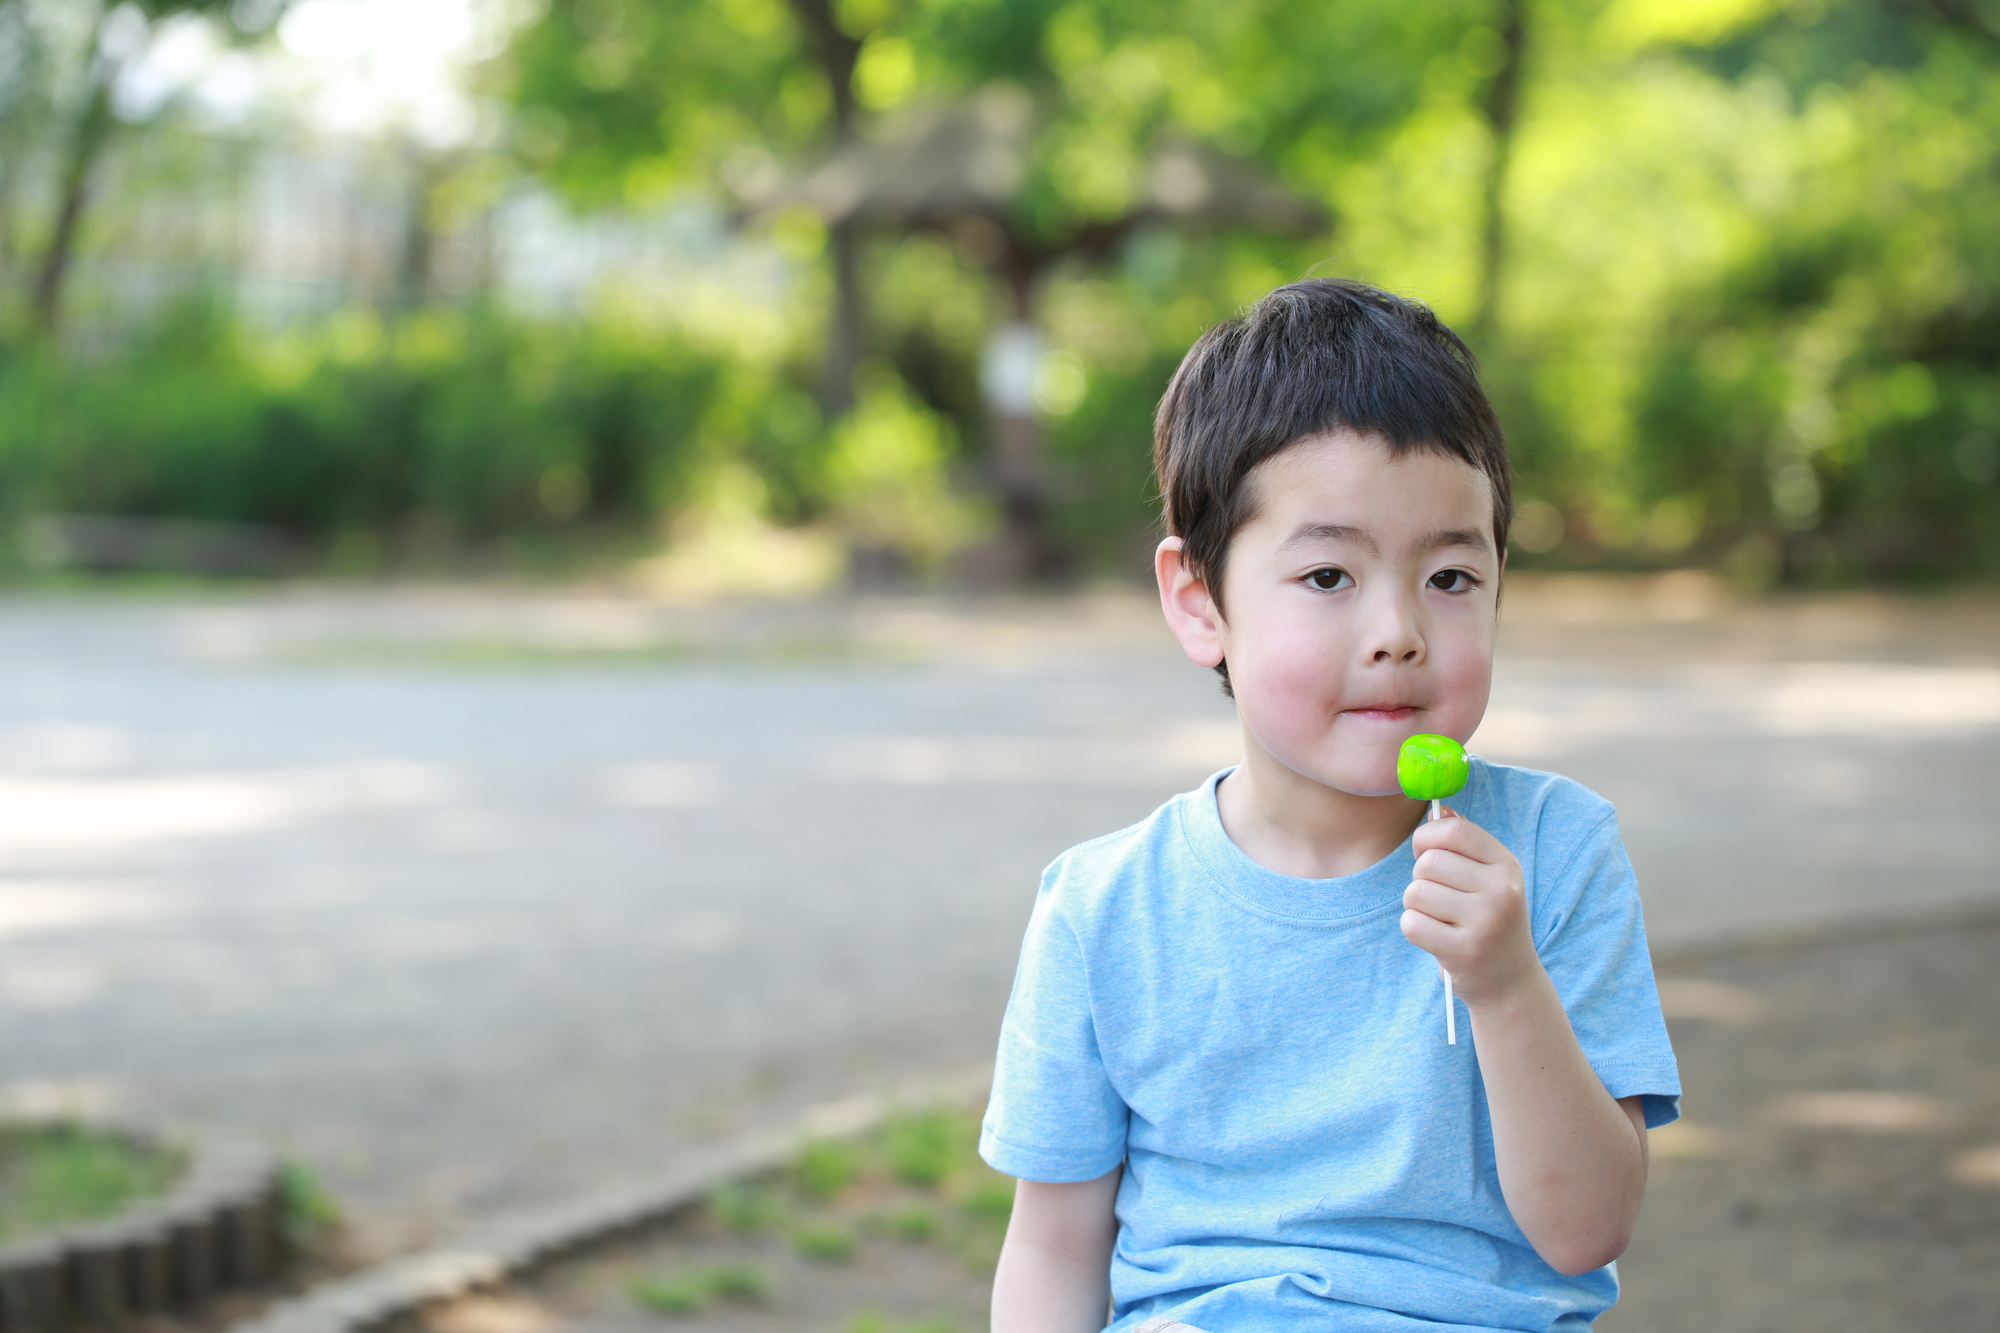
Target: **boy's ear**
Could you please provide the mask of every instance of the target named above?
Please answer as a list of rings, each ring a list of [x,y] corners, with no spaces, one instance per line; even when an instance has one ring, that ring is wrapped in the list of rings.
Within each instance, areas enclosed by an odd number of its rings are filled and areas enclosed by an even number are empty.
[[[1204,582],[1192,574],[1182,562],[1183,539],[1171,535],[1161,542],[1155,551],[1155,570],[1163,612],[1169,627],[1191,661],[1200,666],[1213,668],[1224,659],[1223,619]]]

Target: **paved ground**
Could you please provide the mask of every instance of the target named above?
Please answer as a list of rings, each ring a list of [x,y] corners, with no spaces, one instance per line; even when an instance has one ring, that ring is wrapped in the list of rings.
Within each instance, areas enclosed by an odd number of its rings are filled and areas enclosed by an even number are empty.
[[[424,590],[369,594],[300,590],[231,599],[23,599],[0,604],[0,1078],[17,1101],[84,1099],[268,1133],[323,1170],[378,1250],[408,1245],[474,1211],[556,1195],[690,1142],[761,1124],[896,1075],[986,1059],[1038,867],[1070,842],[1125,824],[1231,757],[1231,715],[1206,676],[1181,662],[1144,599],[1109,595],[1055,603],[896,601],[691,611],[596,596]],[[1515,583],[1495,707],[1474,749],[1571,773],[1618,801],[1661,942],[2000,896],[1993,743],[2000,738],[2000,602],[1971,596],[1916,603],[1857,597],[1730,607],[1698,580]]]

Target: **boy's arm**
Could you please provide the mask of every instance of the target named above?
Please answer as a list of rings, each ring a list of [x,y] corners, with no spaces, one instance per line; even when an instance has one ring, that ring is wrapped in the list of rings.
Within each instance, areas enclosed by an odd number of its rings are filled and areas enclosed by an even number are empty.
[[[1012,1213],[995,1274],[991,1318],[992,1333],[1095,1333],[1105,1327],[1109,1298],[1109,1266],[1117,1231],[1114,1206],[1122,1166],[1092,1181],[1074,1183],[1018,1181]]]
[[[1406,892],[1402,928],[1407,938],[1439,959],[1471,1013],[1474,1042],[1490,1112],[1501,1191],[1516,1222],[1542,1258],[1561,1273],[1576,1275],[1602,1266],[1620,1255],[1631,1237],[1647,1178],[1647,1140],[1638,1097],[1613,1100],[1575,1039],[1560,998],[1534,949],[1519,861],[1495,837],[1468,821],[1455,817],[1420,825],[1412,843],[1418,854],[1415,880]]]

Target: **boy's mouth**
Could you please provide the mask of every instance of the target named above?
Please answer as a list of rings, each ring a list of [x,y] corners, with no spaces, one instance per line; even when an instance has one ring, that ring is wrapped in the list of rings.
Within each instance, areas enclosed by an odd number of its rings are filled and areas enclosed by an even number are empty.
[[[1393,722],[1408,722],[1420,711],[1415,705],[1398,703],[1381,703],[1342,710],[1348,715],[1372,721]]]

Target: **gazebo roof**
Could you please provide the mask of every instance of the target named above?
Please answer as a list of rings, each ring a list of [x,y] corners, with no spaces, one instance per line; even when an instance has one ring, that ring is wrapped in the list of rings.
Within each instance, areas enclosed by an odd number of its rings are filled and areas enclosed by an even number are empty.
[[[851,137],[809,173],[758,203],[759,209],[802,202],[831,222],[854,221],[913,226],[939,225],[971,214],[1003,219],[1026,175],[1035,113],[1031,97],[1017,88],[994,84],[956,103],[913,111],[871,135]],[[1150,219],[1242,225],[1279,233],[1306,233],[1324,227],[1328,220],[1323,207],[1276,182],[1262,166],[1191,140],[1164,139],[1151,151],[1145,186],[1121,222],[1131,224]]]

